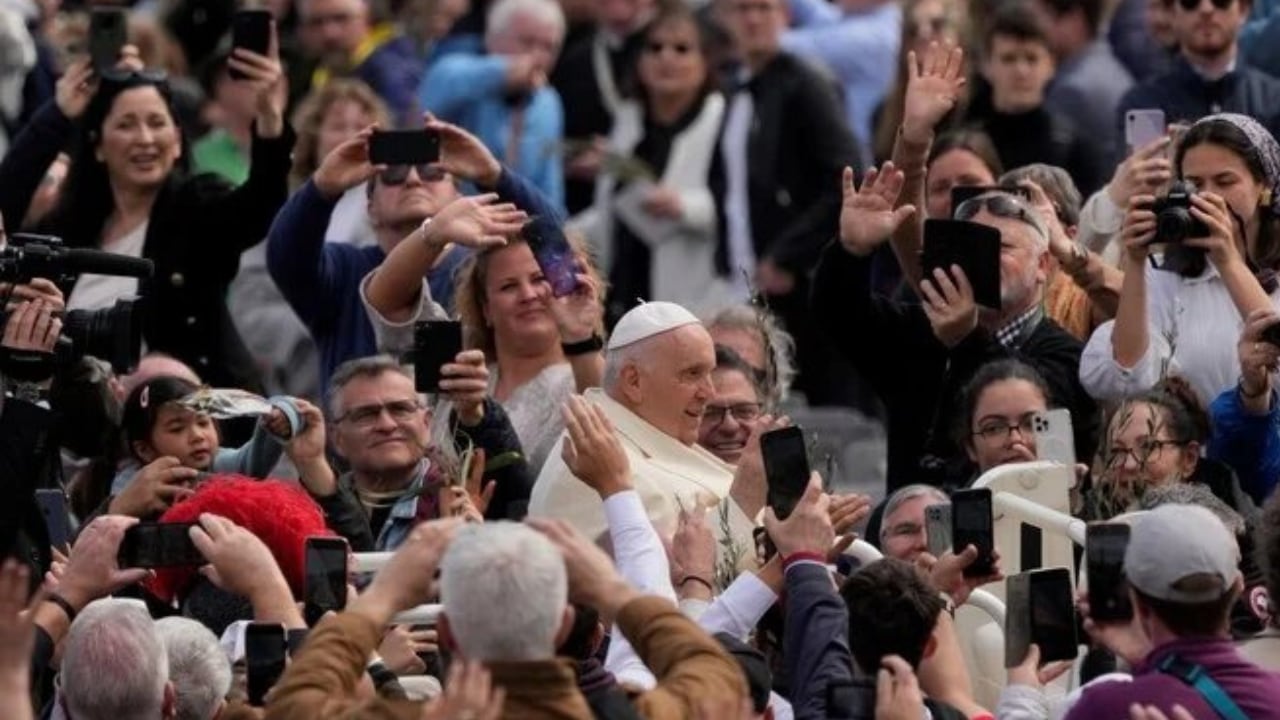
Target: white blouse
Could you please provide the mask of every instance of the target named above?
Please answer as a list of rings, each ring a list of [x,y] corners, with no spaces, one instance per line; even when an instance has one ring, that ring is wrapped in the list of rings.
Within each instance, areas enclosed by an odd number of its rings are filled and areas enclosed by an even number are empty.
[[[87,273],[79,276],[66,303],[67,310],[97,310],[110,307],[119,299],[138,295],[139,282],[138,278],[92,274]],[[149,221],[142,223],[133,230],[109,244],[104,244],[100,249],[106,252],[142,258]]]
[[[1101,325],[1089,339],[1080,360],[1080,380],[1086,391],[1096,399],[1106,401],[1132,396],[1153,387],[1163,376],[1175,373],[1187,379],[1204,403],[1210,403],[1221,392],[1235,385],[1239,376],[1237,344],[1245,323],[1213,264],[1198,278],[1185,278],[1175,273],[1156,270],[1148,264],[1146,268],[1149,341],[1146,352],[1133,368],[1124,368],[1115,360],[1112,338],[1114,320]],[[1273,306],[1280,307],[1280,290],[1270,293]]]

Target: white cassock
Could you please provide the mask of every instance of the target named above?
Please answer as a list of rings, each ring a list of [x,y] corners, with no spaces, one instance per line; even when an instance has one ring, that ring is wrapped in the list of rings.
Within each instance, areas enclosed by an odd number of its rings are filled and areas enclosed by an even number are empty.
[[[675,531],[680,507],[691,509],[697,504],[711,507],[707,520],[718,540],[718,556],[722,561],[727,558],[722,530],[726,525],[732,538],[737,569],[752,569],[756,566],[753,533],[754,523],[728,495],[734,476],[734,468],[699,446],[687,446],[656,428],[608,396],[598,387],[585,392],[586,399],[602,408],[614,427],[628,456],[633,483],[650,519],[661,536],[669,539]],[[607,536],[607,523],[599,495],[571,473],[561,458],[562,435],[550,452],[533,488],[529,506],[529,515],[563,519],[592,539]]]

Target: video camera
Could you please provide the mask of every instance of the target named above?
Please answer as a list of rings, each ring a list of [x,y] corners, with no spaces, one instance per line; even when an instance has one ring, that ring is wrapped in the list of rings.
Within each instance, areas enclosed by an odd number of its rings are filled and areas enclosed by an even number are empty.
[[[44,278],[62,286],[85,273],[149,279],[155,269],[151,260],[87,249],[66,248],[58,237],[17,233],[9,237],[9,245],[0,249],[0,282],[24,283],[36,278]],[[112,307],[96,310],[71,310],[62,315],[63,330],[55,348],[55,363],[68,364],[86,356],[94,356],[110,363],[114,371],[121,374],[129,372],[137,365],[141,351],[141,323],[135,312],[140,299],[126,298],[117,301]],[[23,353],[8,350],[3,365],[6,372],[22,374],[21,368],[47,362],[39,353]],[[0,309],[0,327],[8,320],[8,313]]]

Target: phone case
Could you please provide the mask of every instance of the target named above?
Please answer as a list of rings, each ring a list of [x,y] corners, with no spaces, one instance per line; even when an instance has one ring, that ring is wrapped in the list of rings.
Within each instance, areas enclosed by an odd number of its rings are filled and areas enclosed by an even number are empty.
[[[578,261],[561,228],[552,218],[536,217],[526,225],[523,234],[535,256],[535,260],[551,288],[553,297],[563,297],[571,294],[578,289]]]
[[[270,50],[270,40],[272,15],[268,10],[240,10],[233,16],[232,25],[232,48],[242,48],[261,55],[266,55]],[[236,80],[245,79],[245,75],[236,69],[228,67],[228,73],[231,78]]]
[[[1165,135],[1166,131],[1166,119],[1164,111],[1159,109],[1134,109],[1126,112],[1125,123],[1125,132],[1126,142],[1131,150],[1142,147]]]
[[[1006,578],[1005,660],[1005,668],[1017,667],[1025,658],[1031,641],[1030,573],[1022,573]]]
[[[421,165],[439,162],[439,137],[436,132],[424,130],[399,130],[374,132],[370,137],[368,145],[370,162],[376,165]]]
[[[1126,621],[1132,618],[1133,610],[1129,597],[1123,566],[1123,560],[1131,529],[1123,523],[1091,524],[1086,531],[1086,567],[1090,616],[1096,622],[1111,622]]]
[[[1077,623],[1074,608],[1074,594],[1069,570],[1065,568],[1048,568],[1030,572],[1030,610],[1029,621],[1031,630],[1030,639],[1040,648],[1040,663],[1074,659],[1078,654]]]
[[[1039,460],[1058,463],[1073,468],[1076,464],[1073,427],[1070,411],[1066,409],[1056,409],[1043,413],[1037,413],[1032,420],[1032,425],[1035,436],[1037,457]]]
[[[767,502],[780,520],[787,517],[804,492],[809,480],[810,473],[805,440],[802,429],[793,426],[763,433],[760,439],[767,486]]]
[[[952,265],[957,265],[962,269],[973,290],[975,302],[979,305],[998,310],[1001,306],[1000,277],[1000,230],[975,222],[945,219],[929,219],[925,221],[921,260],[925,278],[931,278],[934,270],[940,268],[948,272]]]
[[[119,61],[121,50],[127,42],[127,19],[123,10],[112,8],[96,8],[91,13],[89,36],[89,45],[92,64],[96,72],[100,74],[114,68]]]
[[[971,543],[979,550],[979,558],[964,570],[965,577],[980,577],[991,574],[994,567],[992,555],[994,548],[994,525],[990,490],[985,488],[959,490],[952,495],[952,525],[953,551],[959,554]]]
[[[952,509],[950,504],[939,504],[925,507],[925,520],[928,552],[936,558],[940,557],[952,548]]]
[[[415,342],[411,360],[414,370],[415,388],[418,392],[432,394],[439,392],[442,365],[453,362],[462,350],[462,333],[461,324],[456,321],[425,321],[415,324]]]

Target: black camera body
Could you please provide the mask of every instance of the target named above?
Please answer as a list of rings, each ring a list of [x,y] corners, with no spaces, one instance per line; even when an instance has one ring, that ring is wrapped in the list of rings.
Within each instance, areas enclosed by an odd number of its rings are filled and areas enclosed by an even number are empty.
[[[1191,212],[1192,198],[1197,192],[1195,185],[1185,180],[1173,181],[1168,192],[1162,197],[1156,198],[1149,209],[1156,215],[1156,234],[1154,242],[1163,243],[1180,243],[1190,238],[1208,237],[1210,231],[1206,224],[1195,217]]]

